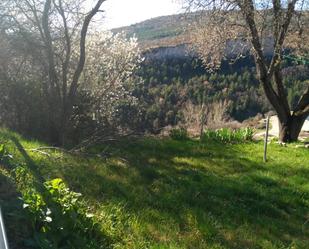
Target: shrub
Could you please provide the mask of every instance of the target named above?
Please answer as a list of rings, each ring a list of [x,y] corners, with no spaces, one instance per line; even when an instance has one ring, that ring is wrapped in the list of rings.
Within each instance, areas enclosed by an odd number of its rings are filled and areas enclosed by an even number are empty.
[[[209,130],[204,131],[203,135],[201,136],[201,140],[202,142],[209,141],[213,141],[218,140],[218,131],[207,129]]]
[[[106,242],[93,218],[93,215],[89,213],[87,207],[81,198],[81,194],[73,192],[67,187],[63,181],[59,178],[44,182],[43,186],[39,188],[32,175],[28,173],[26,169],[19,167],[15,171],[17,182],[22,182],[21,187],[23,206],[26,213],[27,219],[31,221],[32,228],[34,232],[32,237],[26,241],[26,244],[32,248],[40,248],[44,249],[51,248],[91,248],[96,249],[106,245]]]
[[[253,139],[254,133],[254,129],[247,127],[248,128],[241,129],[243,134],[243,138],[247,141],[252,141]]]
[[[184,128],[174,128],[176,129],[172,129],[169,134],[170,138],[174,139],[175,140],[184,140],[188,139],[188,133],[186,129]]]
[[[5,157],[7,153],[6,149],[4,144],[0,144],[0,161],[2,161]]]
[[[250,128],[243,128],[234,130],[227,128],[221,128],[223,129],[213,130],[206,130],[201,138],[202,143],[203,142],[210,141],[215,141],[225,143],[238,143],[248,141],[252,141],[254,132],[254,130]]]
[[[11,157],[12,159],[12,157],[11,153],[10,155],[4,143],[0,143],[0,163],[4,163],[3,164],[7,163],[7,162]]]

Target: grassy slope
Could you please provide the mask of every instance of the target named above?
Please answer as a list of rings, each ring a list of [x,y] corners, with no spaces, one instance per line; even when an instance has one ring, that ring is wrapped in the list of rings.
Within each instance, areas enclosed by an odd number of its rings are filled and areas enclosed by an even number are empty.
[[[95,218],[102,224],[102,229],[113,239],[115,248],[150,248],[154,249],[173,248],[266,248],[308,248],[309,240],[309,151],[305,149],[297,149],[293,146],[281,147],[271,143],[269,150],[269,163],[262,164],[262,143],[253,143],[234,145],[210,144],[201,145],[196,141],[181,142],[166,140],[145,139],[137,141],[126,141],[108,148],[114,155],[107,160],[91,157],[85,158],[67,155],[57,152],[51,152],[51,158],[28,149],[40,147],[40,143],[28,141],[3,129],[0,133],[0,141],[7,140],[10,151],[14,156],[14,165],[23,165],[31,170],[38,179],[42,177],[46,179],[61,177],[74,191],[82,193],[95,214]],[[4,205],[7,214],[17,211],[20,204],[16,199],[18,195],[14,190],[14,181],[10,175],[10,169],[0,165],[0,205]],[[11,241],[22,238],[24,231],[15,215],[6,217],[10,221],[9,232]]]
[[[142,50],[152,48],[164,46],[174,46],[189,43],[189,37],[186,31],[190,23],[191,23],[197,20],[199,16],[199,12],[194,13],[178,14],[174,15],[157,17],[139,23],[124,27],[116,28],[111,31],[115,33],[121,32],[125,32],[129,38],[135,35],[138,39],[140,46]]]
[[[125,31],[129,37],[136,35],[140,41],[150,41],[155,39],[159,39],[163,38],[176,36],[183,32],[183,30],[188,24],[188,20],[190,20],[193,18],[190,16],[197,16],[193,14],[189,15],[180,14],[176,15],[165,16],[154,18],[129,26],[117,28],[111,31],[116,33]]]

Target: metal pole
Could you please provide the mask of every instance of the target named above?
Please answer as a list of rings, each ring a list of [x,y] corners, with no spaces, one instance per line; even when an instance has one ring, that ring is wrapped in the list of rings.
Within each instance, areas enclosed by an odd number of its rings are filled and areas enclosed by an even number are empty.
[[[264,148],[264,156],[263,160],[265,164],[267,161],[267,146],[268,142],[269,128],[269,123],[270,119],[268,115],[266,122],[266,131],[265,135]]]
[[[0,249],[9,249],[7,240],[4,226],[3,218],[1,210],[1,207],[0,209]]]
[[[203,91],[202,102],[201,113],[200,120],[201,124],[200,122],[200,141],[202,138],[204,130],[205,114],[205,100],[206,90]]]

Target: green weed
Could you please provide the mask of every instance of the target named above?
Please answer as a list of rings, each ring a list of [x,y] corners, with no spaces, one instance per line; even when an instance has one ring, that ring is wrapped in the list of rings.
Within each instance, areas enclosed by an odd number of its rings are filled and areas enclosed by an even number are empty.
[[[201,138],[201,142],[206,142],[213,141],[225,143],[239,143],[248,141],[252,141],[254,133],[254,130],[250,128],[243,128],[234,130],[227,128],[221,128],[223,129],[213,130],[206,130],[203,134]]]
[[[169,134],[170,138],[174,139],[175,140],[183,141],[188,139],[189,138],[187,130],[184,128],[175,128],[171,130]]]

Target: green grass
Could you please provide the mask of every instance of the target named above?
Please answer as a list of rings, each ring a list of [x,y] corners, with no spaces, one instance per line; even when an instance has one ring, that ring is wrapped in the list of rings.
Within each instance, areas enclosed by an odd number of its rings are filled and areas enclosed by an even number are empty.
[[[4,206],[8,227],[9,241],[17,241],[20,249],[23,237],[31,236],[32,231],[26,230],[26,223],[21,216],[22,212],[12,168],[22,166],[29,170],[38,182],[55,178],[62,178],[73,191],[81,193],[90,209],[95,214],[94,218],[100,225],[102,232],[111,239],[113,248],[122,248],[179,249],[190,248],[194,249],[253,248],[278,249],[309,248],[309,150],[302,148],[297,148],[293,145],[282,147],[274,143],[269,145],[269,160],[267,164],[262,163],[263,143],[221,144],[213,142],[204,144],[191,140],[184,141],[162,140],[150,138],[122,141],[109,146],[107,150],[111,155],[106,159],[93,156],[84,157],[49,151],[49,157],[29,149],[43,146],[39,142],[26,140],[19,136],[4,130],[0,130],[0,141],[7,141],[7,148],[14,158],[0,167],[0,205]],[[89,153],[106,152],[106,145],[92,149]]]

